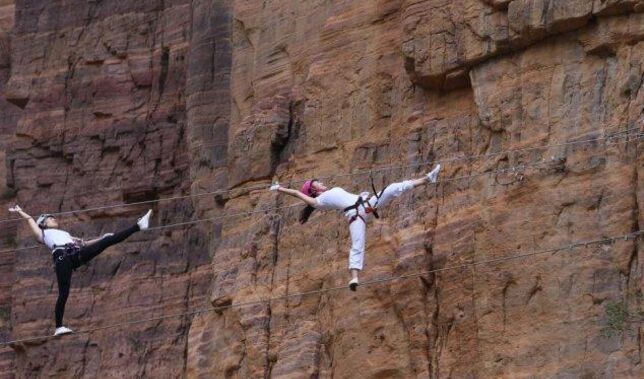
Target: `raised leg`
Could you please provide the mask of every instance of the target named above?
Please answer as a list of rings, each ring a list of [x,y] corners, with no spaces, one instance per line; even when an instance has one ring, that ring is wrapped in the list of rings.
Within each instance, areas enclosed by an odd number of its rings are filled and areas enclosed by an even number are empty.
[[[410,180],[389,184],[385,189],[378,200],[373,195],[369,201],[372,207],[376,207],[378,209],[382,208],[388,204],[393,200],[401,196],[405,192],[410,190],[414,187],[414,183]]]
[[[88,262],[97,256],[102,252],[109,247],[119,243],[123,241],[133,234],[139,231],[140,227],[136,224],[131,227],[127,229],[118,232],[110,236],[107,236],[96,242],[90,245],[81,248],[80,253],[80,258],[82,265]]]
[[[385,206],[394,199],[401,196],[405,192],[410,190],[416,187],[425,185],[431,183],[436,183],[439,174],[442,166],[438,163],[431,172],[421,178],[390,184],[384,190],[379,200],[374,196],[372,196],[369,201],[370,205],[379,209]]]

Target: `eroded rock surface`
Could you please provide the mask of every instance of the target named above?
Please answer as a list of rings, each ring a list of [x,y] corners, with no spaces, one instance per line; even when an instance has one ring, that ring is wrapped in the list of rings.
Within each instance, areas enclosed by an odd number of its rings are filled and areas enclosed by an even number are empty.
[[[8,178],[7,152],[14,135],[20,111],[4,99],[5,86],[10,74],[11,46],[10,33],[14,23],[14,12],[15,8],[14,1],[0,1],[0,178]],[[16,225],[2,225],[0,236],[0,273],[0,340],[4,341],[10,338],[11,320],[11,305],[12,301],[11,290],[15,278],[14,273],[14,253],[5,251],[15,246],[16,230]],[[0,347],[0,378],[14,378],[14,370],[13,365],[14,351],[7,347]],[[15,195],[15,191],[7,185],[6,180],[0,180],[0,218],[9,217],[6,210],[10,205]]]
[[[213,50],[204,44],[225,46],[228,37],[226,15],[194,25],[192,1],[141,1],[91,2],[83,1],[61,2],[38,1],[16,2],[16,19],[11,38],[10,73],[3,93],[13,109],[22,108],[12,142],[8,145],[6,183],[17,194],[14,200],[33,214],[149,200],[205,191],[194,176],[218,175],[226,149],[214,141],[225,133],[228,104],[223,102],[230,62],[225,52],[209,66],[198,63],[197,56],[208,50],[208,63]],[[189,311],[206,305],[210,278],[209,245],[217,227],[209,222],[182,227],[142,233],[111,249],[74,274],[65,323],[79,331],[123,322]],[[181,377],[190,318],[176,318],[110,329],[75,337],[14,345],[16,377]],[[5,337],[19,338],[53,333],[53,309],[57,291],[49,253],[43,248],[13,253],[15,280],[10,292],[12,329]],[[92,237],[130,225],[148,208],[144,205],[63,216],[63,226],[77,236]],[[186,199],[154,204],[154,225],[187,221],[218,210],[218,206]],[[198,108],[212,107],[224,128],[213,134],[209,117]],[[22,224],[15,245],[21,247],[35,244]],[[224,93],[216,100],[205,92],[212,88]],[[227,106],[218,113],[217,100]],[[3,117],[2,130],[10,125]],[[203,35],[192,33],[193,26]]]
[[[392,164],[406,165],[586,139],[642,127],[642,18],[640,2],[431,1],[311,2],[293,7],[291,2],[235,1],[234,6],[231,142],[230,185],[248,186],[279,179],[283,184],[299,178],[342,174]],[[214,253],[213,306],[234,306],[196,319],[190,332],[188,367],[190,376],[384,378],[536,377],[636,377],[641,371],[641,328],[621,337],[600,337],[606,303],[625,300],[632,311],[641,310],[642,252],[632,240],[487,266],[454,270],[359,289],[357,294],[344,290],[244,306],[246,302],[345,285],[348,233],[344,220],[338,214],[319,214],[303,227],[297,223],[297,210],[289,209],[224,224],[221,243]],[[404,196],[387,211],[383,220],[369,226],[366,278],[373,279],[443,268],[637,230],[641,227],[638,141],[625,144],[583,144],[445,162],[444,178],[452,181]],[[231,198],[225,207],[231,212],[291,204],[289,200],[258,191]],[[428,165],[376,174],[377,183],[399,180],[426,172]],[[368,175],[331,178],[329,182],[357,191],[369,189]],[[486,172],[521,165],[531,166],[518,172],[495,174]]]
[[[403,53],[405,57],[405,66],[413,82],[426,88],[437,89],[449,89],[467,85],[467,75],[471,67],[492,57],[512,52],[542,40],[548,36],[567,33],[584,27],[603,23],[603,19],[617,15],[644,11],[644,3],[640,0],[579,0],[571,1],[549,0],[460,0],[453,1],[431,0],[409,0],[402,3],[403,39]]]
[[[7,153],[6,184],[29,211],[62,210],[222,190],[216,194],[156,204],[155,223],[165,224],[243,212],[256,213],[140,235],[101,256],[93,265],[76,273],[67,318],[78,329],[205,308],[211,312],[52,341],[18,345],[0,360],[14,366],[18,377],[97,377],[284,378],[641,377],[644,341],[641,323],[610,337],[602,336],[607,304],[623,302],[631,314],[642,312],[643,254],[638,241],[624,240],[485,265],[465,267],[362,287],[355,293],[339,287],[346,285],[349,238],[346,223],[339,214],[316,212],[307,225],[299,225],[293,200],[264,190],[274,180],[297,187],[301,178],[317,177],[355,192],[371,189],[368,172],[373,169],[377,186],[424,174],[436,160],[445,164],[441,184],[417,190],[398,199],[369,228],[364,281],[437,270],[641,230],[642,162],[639,152],[644,110],[643,71],[644,3],[636,0],[445,0],[305,1],[276,0],[59,2],[17,1],[9,61],[0,54],[0,75],[6,79],[4,94],[16,118],[1,117],[0,129],[12,137]],[[43,249],[12,255],[2,269],[13,274],[10,304],[12,338],[51,331],[56,287],[47,254]],[[144,210],[141,206],[77,214],[63,220],[75,234],[96,235],[123,226]],[[25,246],[33,243],[22,226],[11,245]],[[623,137],[590,143],[582,141],[610,135]],[[548,145],[553,147],[510,152],[506,151]]]

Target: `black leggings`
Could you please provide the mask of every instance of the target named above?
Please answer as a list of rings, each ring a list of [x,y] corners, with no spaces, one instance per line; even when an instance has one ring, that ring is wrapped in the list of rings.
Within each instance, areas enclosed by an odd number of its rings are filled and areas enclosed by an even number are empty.
[[[111,236],[107,236],[92,244],[81,248],[78,254],[67,256],[54,257],[55,269],[58,285],[59,294],[56,304],[55,311],[56,327],[63,326],[63,318],[65,306],[70,290],[72,274],[74,270],[82,265],[87,263],[97,256],[107,248],[123,241],[134,233],[140,230],[139,225],[135,225],[127,229],[118,232]]]

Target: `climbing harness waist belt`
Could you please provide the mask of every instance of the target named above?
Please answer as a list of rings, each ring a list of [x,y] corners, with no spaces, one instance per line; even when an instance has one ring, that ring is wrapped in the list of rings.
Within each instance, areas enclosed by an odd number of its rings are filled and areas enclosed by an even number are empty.
[[[68,257],[78,257],[80,251],[80,247],[75,244],[68,244],[61,246],[56,246],[52,252],[54,262],[63,260]]]
[[[358,218],[363,220],[366,224],[366,221],[360,213],[360,208],[361,206],[366,214],[373,213],[374,217],[379,218],[379,215],[374,207],[372,207],[368,200],[365,200],[361,195],[354,205],[347,207],[342,211],[347,214],[349,225],[358,219]],[[352,214],[348,214],[346,213],[353,211]]]
[[[377,210],[378,203],[387,186],[385,186],[379,193],[376,189],[374,184],[373,177],[371,177],[371,184],[374,195],[376,198],[375,204],[372,206],[370,202],[364,199],[368,196],[359,195],[358,199],[354,205],[348,207],[343,210],[345,214],[353,210],[355,211],[355,214],[348,216],[349,225],[355,221],[359,218],[366,223],[365,219],[360,215],[359,207],[362,207],[367,215],[368,214],[372,213],[376,219],[379,219],[380,217]]]

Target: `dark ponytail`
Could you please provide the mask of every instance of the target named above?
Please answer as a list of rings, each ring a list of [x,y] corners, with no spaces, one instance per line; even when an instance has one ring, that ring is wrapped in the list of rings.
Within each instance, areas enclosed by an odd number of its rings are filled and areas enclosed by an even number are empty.
[[[301,211],[299,219],[300,223],[303,224],[307,222],[311,215],[315,210],[315,208],[309,205],[308,205]],[[307,190],[302,189],[301,192],[311,197],[315,198],[319,195],[311,185],[319,179],[315,178],[310,180],[310,184]]]
[[[299,220],[301,224],[302,224],[306,223],[315,209],[315,208],[309,205],[308,205],[301,211],[300,215]]]

